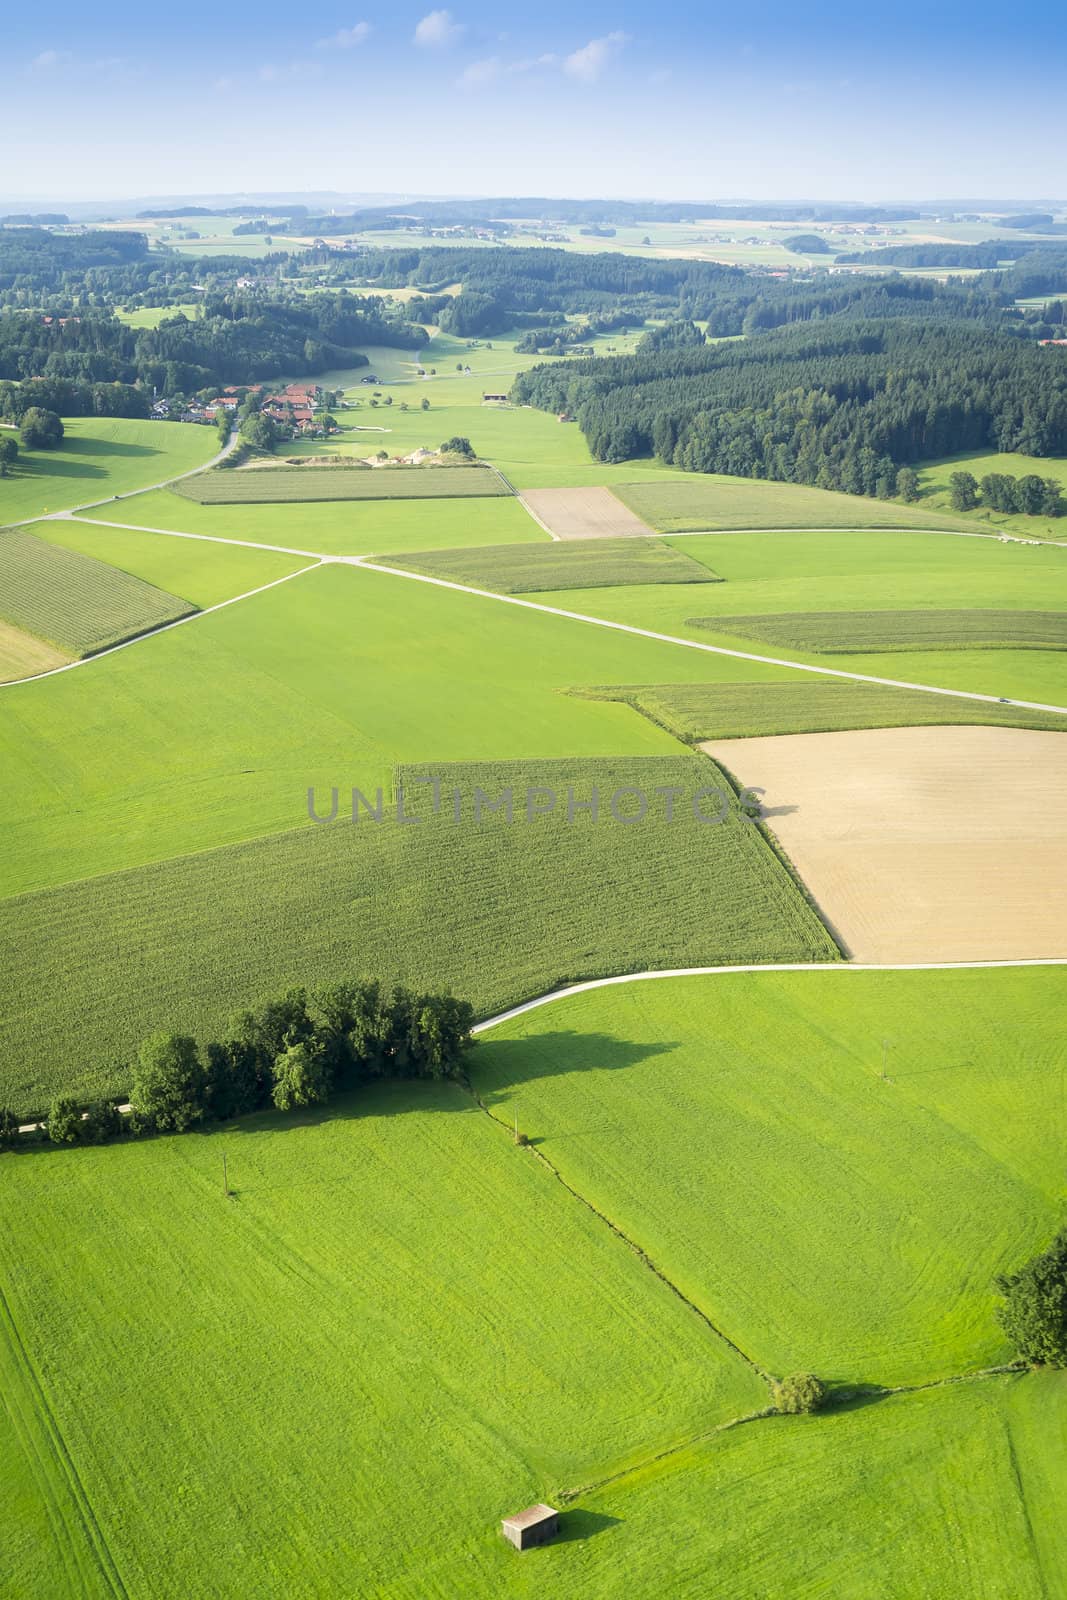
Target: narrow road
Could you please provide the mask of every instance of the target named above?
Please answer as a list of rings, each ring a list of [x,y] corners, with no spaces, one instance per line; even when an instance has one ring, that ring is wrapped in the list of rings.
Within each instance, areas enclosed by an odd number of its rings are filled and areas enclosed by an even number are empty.
[[[71,508],[26,519],[15,526],[24,526],[28,522],[59,519],[72,516],[78,512],[113,503],[142,494],[167,487],[218,465],[237,448],[240,441],[238,432],[234,428],[226,445],[214,456],[205,463],[155,483],[142,486],[121,495],[111,495],[92,502],[87,502]]]

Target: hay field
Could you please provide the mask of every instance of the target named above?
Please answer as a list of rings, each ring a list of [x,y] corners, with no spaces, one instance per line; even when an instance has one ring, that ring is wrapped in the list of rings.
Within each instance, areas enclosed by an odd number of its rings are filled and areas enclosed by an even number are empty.
[[[503,593],[513,594],[579,588],[653,584],[704,584],[722,581],[705,565],[692,559],[683,551],[656,538],[637,540],[589,539],[571,542],[557,540],[549,544],[467,548],[434,552],[412,552],[393,557],[388,564]]]
[[[1067,957],[1067,903],[1060,889],[1067,878],[1067,739],[1062,734],[1009,728],[932,727],[866,730],[701,744],[743,784],[763,790],[768,823],[827,919],[854,958],[861,961],[1004,960]]]
[[[341,467],[273,467],[250,469],[220,469],[194,476],[175,486],[175,491],[199,503],[208,505],[278,503],[342,500],[428,498],[468,498],[505,495],[509,492],[498,475],[484,467],[411,467],[349,468]]]
[[[578,488],[541,488],[524,490],[521,496],[522,502],[555,539],[562,540],[599,539],[616,539],[622,537],[647,537],[655,532],[608,488],[600,487]]]
[[[961,517],[946,513],[943,507],[908,506],[804,486],[712,475],[677,473],[661,481],[618,483],[615,489],[620,498],[659,533],[674,533],[721,529],[793,528],[861,528],[922,527],[963,528],[969,524]]]

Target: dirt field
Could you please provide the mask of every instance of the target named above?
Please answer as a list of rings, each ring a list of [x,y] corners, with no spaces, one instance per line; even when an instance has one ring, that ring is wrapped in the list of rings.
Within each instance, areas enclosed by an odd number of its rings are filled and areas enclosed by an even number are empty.
[[[1067,957],[1067,734],[992,727],[943,726],[810,734],[708,742],[699,746],[747,786],[762,788],[767,819],[823,913],[852,956],[859,961],[928,961]]]
[[[655,536],[654,531],[616,497],[610,489],[601,487],[526,490],[520,497],[521,501],[553,537],[562,540]]]

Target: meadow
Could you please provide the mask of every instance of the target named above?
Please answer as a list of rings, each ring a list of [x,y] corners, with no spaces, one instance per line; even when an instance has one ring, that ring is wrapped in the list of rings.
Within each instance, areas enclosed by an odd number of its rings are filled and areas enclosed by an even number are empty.
[[[920,473],[922,504],[940,513],[951,506],[950,478],[954,471],[968,471],[979,481],[988,474],[1005,474],[1015,477],[1031,475],[1055,479],[1067,490],[1067,459],[1051,457],[1034,457],[1006,452],[954,456],[923,468]],[[996,533],[1007,533],[1015,537],[1067,541],[1067,518],[1060,518],[1000,513],[979,505],[975,510],[965,514],[950,513],[957,518],[963,518],[961,525]]]
[[[1061,650],[1067,647],[1067,610],[1056,612],[1020,610],[969,609],[957,610],[784,612],[744,616],[731,615],[689,619],[689,625],[752,638],[780,648],[835,655],[879,651],[945,650],[968,648],[992,649],[1003,648]]]
[[[926,527],[959,528],[967,526],[958,516],[932,515],[928,509],[797,485],[720,476],[678,472],[668,479],[639,482],[615,481],[616,494],[633,510],[660,533],[678,533],[722,529],[799,528],[853,528]]]
[[[161,321],[182,315],[189,319],[195,318],[199,310],[199,302],[153,307],[142,307],[131,310],[115,310],[116,319],[133,329],[153,329],[158,327]]]
[[[32,1152],[0,1162],[3,1209],[21,1218],[19,1237],[0,1246],[6,1326],[0,1349],[6,1398],[21,1410],[56,1521],[39,1560],[25,1561],[24,1531],[0,1551],[0,1587],[35,1600],[54,1600],[59,1541],[70,1541],[77,1562],[101,1567],[91,1594],[165,1597],[347,1593],[451,1595],[462,1587],[474,1552],[494,1563],[497,1581],[510,1570],[496,1520],[508,1511],[765,1403],[761,1383],[632,1253],[452,1085],[383,1085],[307,1117],[262,1116],[213,1134],[78,1152]],[[224,1198],[219,1174],[225,1150],[234,1199]]]
[[[410,467],[354,468],[274,467],[238,470],[223,469],[196,475],[177,486],[177,492],[201,504],[246,504],[398,498],[468,498],[505,495],[509,491],[498,475],[485,467]]]
[[[1067,968],[865,973],[841,967],[821,972],[664,979],[585,992],[518,1017],[485,1034],[470,1068],[476,1089],[506,1124],[515,1116],[564,1178],[647,1250],[667,1276],[751,1357],[773,1371],[810,1370],[839,1385],[924,1382],[1010,1360],[1012,1353],[993,1318],[994,1276],[1034,1253],[1055,1231],[1061,1217],[1066,1057],[1057,1017],[1067,995]]]
[[[389,564],[501,593],[512,594],[560,589],[620,586],[634,584],[704,584],[720,581],[708,567],[690,558],[684,551],[656,539],[600,539],[567,543],[559,541],[538,545],[508,545],[395,555]]]
[[[7,900],[3,921],[4,1019],[0,1027],[0,1100],[26,1113],[45,1108],[54,1092],[125,1094],[138,1043],[161,1026],[189,1032],[206,1044],[236,1011],[293,982],[314,986],[367,973],[465,996],[483,1017],[565,983],[626,970],[746,961],[833,960],[838,950],[818,916],[759,829],[732,811],[719,826],[694,819],[691,801],[702,789],[719,788],[724,798],[701,802],[708,817],[725,813],[731,785],[706,756],[433,765],[441,784],[442,808],[434,815],[424,767],[405,768],[396,776],[416,825],[397,824],[394,808],[381,823],[351,820],[351,786],[340,794],[336,821]],[[617,821],[609,809],[612,795],[640,789],[649,807],[643,821]],[[476,787],[492,801],[511,790],[514,816],[474,810]],[[640,804],[631,791],[617,803],[620,816],[636,815]],[[674,820],[667,821],[663,792],[672,786],[679,794]],[[531,815],[526,805],[547,806],[544,788],[558,798],[550,815]],[[330,816],[330,791],[316,791],[316,814]],[[453,791],[461,793],[459,821],[453,812]]]
[[[0,607],[5,620],[40,637],[73,657],[86,655],[189,614],[195,609],[189,602],[96,558],[46,542],[25,529],[0,530]]]
[[[177,423],[97,418],[65,418],[65,436],[57,450],[21,450],[10,477],[0,480],[0,525],[8,525],[147,487],[208,462],[219,450],[215,429]]]

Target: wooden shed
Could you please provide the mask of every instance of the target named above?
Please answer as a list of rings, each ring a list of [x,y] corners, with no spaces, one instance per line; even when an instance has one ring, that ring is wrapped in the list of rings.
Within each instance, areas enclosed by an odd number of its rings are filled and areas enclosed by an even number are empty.
[[[511,1517],[502,1520],[502,1535],[520,1551],[546,1543],[558,1533],[558,1511],[547,1505],[538,1503]]]

